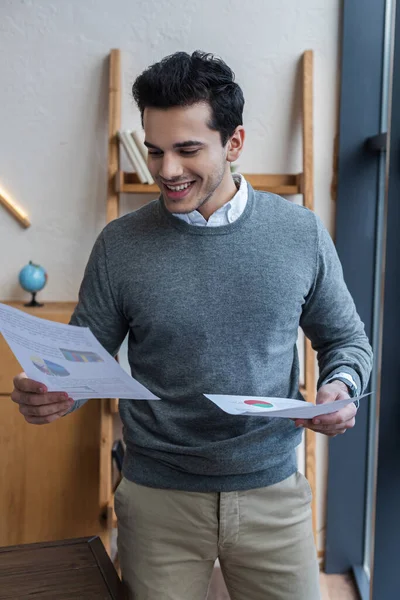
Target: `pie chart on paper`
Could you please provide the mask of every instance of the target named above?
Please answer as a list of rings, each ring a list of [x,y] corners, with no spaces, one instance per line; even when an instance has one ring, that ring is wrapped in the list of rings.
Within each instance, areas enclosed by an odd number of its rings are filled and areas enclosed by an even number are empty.
[[[262,408],[266,409],[275,408],[274,404],[271,403],[266,401],[260,400],[255,400],[247,399],[249,400],[244,400],[244,404],[246,404],[255,407]]]
[[[71,374],[61,365],[40,357],[32,356],[31,359],[34,366],[39,370],[45,374],[49,376],[58,376],[65,377]]]

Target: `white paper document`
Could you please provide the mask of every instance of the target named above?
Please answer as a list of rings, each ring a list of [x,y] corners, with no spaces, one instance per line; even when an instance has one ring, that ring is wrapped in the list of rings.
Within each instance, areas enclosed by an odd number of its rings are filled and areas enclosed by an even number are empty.
[[[311,419],[320,415],[336,412],[354,401],[369,395],[365,394],[356,398],[350,398],[325,404],[318,405],[294,399],[267,397],[225,395],[213,395],[205,394],[206,397],[227,413],[234,415],[246,415],[266,417],[296,418],[303,419]]]
[[[14,308],[0,303],[0,330],[28,378],[44,383],[50,391],[64,391],[75,400],[90,398],[117,398],[143,400],[158,400],[156,396],[140,383],[125,372],[118,363],[103,347],[88,328],[66,325],[36,317]]]

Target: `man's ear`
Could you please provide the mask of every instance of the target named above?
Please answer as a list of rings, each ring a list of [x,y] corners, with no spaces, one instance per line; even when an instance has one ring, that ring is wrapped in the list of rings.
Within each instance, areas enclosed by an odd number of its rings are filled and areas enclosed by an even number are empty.
[[[243,149],[245,138],[245,132],[244,127],[240,125],[235,130],[233,134],[230,138],[227,143],[227,161],[231,163],[235,162],[241,154]]]

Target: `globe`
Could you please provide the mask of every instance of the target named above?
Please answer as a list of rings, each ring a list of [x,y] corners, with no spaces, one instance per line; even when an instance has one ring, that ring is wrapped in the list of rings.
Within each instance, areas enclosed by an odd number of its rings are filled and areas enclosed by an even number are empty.
[[[22,268],[19,274],[19,283],[24,290],[32,294],[31,302],[24,306],[43,306],[36,301],[36,293],[42,290],[46,285],[48,277],[45,269],[41,266],[30,261],[27,265]]]

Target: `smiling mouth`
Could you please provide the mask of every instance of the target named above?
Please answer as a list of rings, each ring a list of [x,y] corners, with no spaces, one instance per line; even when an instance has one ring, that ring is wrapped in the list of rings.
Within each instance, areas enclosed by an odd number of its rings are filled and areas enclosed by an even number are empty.
[[[171,185],[164,183],[163,184],[167,189],[173,192],[178,192],[183,191],[189,188],[194,182],[195,181],[190,181],[192,182],[187,182],[175,185]]]
[[[185,199],[190,193],[193,186],[195,185],[196,181],[192,181],[190,182],[186,182],[173,185],[163,183],[164,193],[167,198],[171,201],[180,201]]]

